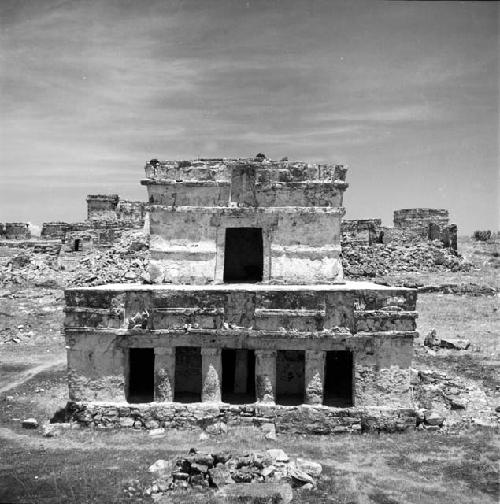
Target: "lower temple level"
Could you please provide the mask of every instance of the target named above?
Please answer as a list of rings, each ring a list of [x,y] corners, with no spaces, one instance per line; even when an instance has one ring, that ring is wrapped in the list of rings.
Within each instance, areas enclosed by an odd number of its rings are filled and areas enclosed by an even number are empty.
[[[173,425],[188,421],[191,412],[218,410],[211,418],[227,417],[232,421],[247,417],[262,418],[259,408],[264,408],[277,425],[287,425],[287,421],[275,420],[313,413],[330,429],[356,425],[361,425],[361,418],[370,418],[370,411],[391,411],[392,418],[407,418],[411,408],[410,369],[416,325],[416,292],[412,289],[383,287],[366,281],[331,285],[272,285],[260,284],[143,286],[115,285],[66,290],[65,329],[68,358],[69,393],[75,412],[89,412],[90,418],[110,418],[109,425],[148,426]],[[203,413],[194,415],[199,424]]]

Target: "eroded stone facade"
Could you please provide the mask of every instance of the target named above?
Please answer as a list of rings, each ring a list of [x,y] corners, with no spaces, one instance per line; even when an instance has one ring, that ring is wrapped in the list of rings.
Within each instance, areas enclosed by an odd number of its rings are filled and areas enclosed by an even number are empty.
[[[393,243],[400,244],[410,244],[422,242],[429,240],[438,240],[447,248],[456,253],[457,249],[457,225],[449,223],[448,211],[444,209],[414,208],[416,209],[403,209],[394,211],[394,227],[382,226],[381,219],[359,219],[343,220],[341,230],[343,244],[367,246],[379,243],[389,244]]]
[[[31,233],[29,229],[29,224],[20,222],[9,222],[5,224],[5,231],[4,238],[10,240],[23,240],[31,238]]]
[[[156,285],[116,285],[67,289],[65,330],[68,353],[68,375],[72,417],[86,424],[137,427],[202,425],[207,405],[216,412],[210,417],[238,422],[245,416],[258,416],[259,407],[266,406],[266,415],[285,429],[287,425],[301,431],[358,431],[372,418],[389,418],[406,426],[414,423],[410,383],[410,366],[416,329],[416,292],[410,289],[385,287],[366,282],[344,282],[340,255],[340,240],[346,170],[344,166],[271,161],[261,156],[254,159],[225,160],[221,159],[147,163],[144,184],[148,189],[151,237],[151,279]],[[304,414],[314,418],[315,429],[305,428]]]

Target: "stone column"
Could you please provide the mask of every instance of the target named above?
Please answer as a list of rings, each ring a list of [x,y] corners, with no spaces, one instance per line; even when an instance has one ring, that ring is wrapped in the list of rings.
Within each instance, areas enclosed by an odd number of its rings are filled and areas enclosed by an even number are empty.
[[[248,350],[242,349],[236,349],[235,354],[235,365],[234,388],[234,393],[238,393],[243,394],[247,393],[248,361],[247,357],[248,355]]]
[[[323,404],[324,390],[325,359],[326,355],[326,351],[310,351],[306,351],[305,374],[305,396],[306,404],[313,405]]]
[[[172,402],[174,398],[175,382],[175,347],[156,347],[154,350],[155,354],[154,369],[154,377],[155,381],[154,390],[154,400],[158,402]]]
[[[255,350],[255,378],[256,398],[258,402],[274,403],[276,394],[276,356],[277,352],[274,350]]]
[[[221,358],[221,348],[201,348],[202,362],[202,402],[221,402],[222,363]]]

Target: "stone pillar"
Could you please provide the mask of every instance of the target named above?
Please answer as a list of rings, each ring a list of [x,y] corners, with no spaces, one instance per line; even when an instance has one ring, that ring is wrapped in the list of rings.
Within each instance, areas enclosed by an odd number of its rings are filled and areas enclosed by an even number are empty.
[[[201,348],[202,362],[202,402],[221,402],[221,393],[222,371],[221,352],[221,348]]]
[[[235,365],[234,388],[234,393],[238,393],[243,394],[247,393],[248,364],[248,350],[242,349],[237,349],[235,352]]]
[[[306,404],[314,405],[323,404],[324,390],[325,359],[326,355],[326,351],[306,351],[305,374],[305,396]]]
[[[277,352],[274,350],[255,350],[255,372],[256,398],[258,402],[275,403],[276,387],[276,356]]]
[[[154,389],[154,400],[158,402],[171,402],[174,400],[175,380],[175,347],[156,347],[154,350],[155,354],[154,369],[154,378],[155,382]]]

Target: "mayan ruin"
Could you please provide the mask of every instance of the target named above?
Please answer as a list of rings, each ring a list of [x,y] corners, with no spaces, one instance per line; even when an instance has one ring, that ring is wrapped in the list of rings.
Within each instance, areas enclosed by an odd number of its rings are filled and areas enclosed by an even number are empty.
[[[67,290],[65,331],[68,348],[69,387],[75,418],[91,424],[89,413],[97,407],[103,419],[119,404],[152,403],[174,404],[150,422],[151,406],[140,409],[145,427],[193,422],[198,405],[190,409],[177,403],[214,403],[219,411],[201,410],[208,417],[247,415],[264,405],[279,405],[266,413],[280,424],[281,414],[288,419],[279,427],[283,430],[296,412],[294,430],[308,430],[299,417],[309,414],[300,405],[329,405],[352,410],[320,409],[319,429],[360,430],[363,416],[391,416],[404,425],[416,421],[410,398],[410,373],[413,339],[416,335],[416,292],[407,288],[392,289],[365,282],[344,281],[340,256],[340,234],[343,193],[347,186],[344,166],[270,161],[265,158],[147,163],[144,184],[147,188],[150,212],[151,263],[148,271],[153,286],[109,286]],[[142,422],[116,416],[112,421],[132,426]],[[177,418],[176,410],[187,410],[194,416]],[[259,406],[232,409],[224,403]]]
[[[309,0],[84,0],[4,0],[0,2],[0,397],[0,504],[498,504],[500,500],[500,292],[499,80],[500,3],[484,0],[452,2]]]

